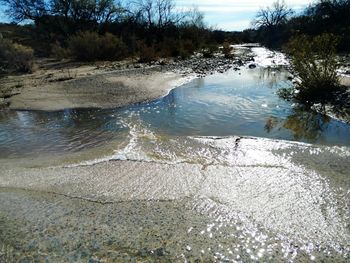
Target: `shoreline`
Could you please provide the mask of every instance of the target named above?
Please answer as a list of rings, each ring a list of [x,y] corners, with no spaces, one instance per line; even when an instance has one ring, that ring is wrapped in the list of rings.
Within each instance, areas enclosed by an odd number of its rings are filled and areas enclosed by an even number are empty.
[[[47,85],[39,88],[27,89],[20,94],[11,98],[9,109],[16,110],[26,110],[57,111],[67,109],[95,108],[100,109],[119,108],[133,104],[145,102],[163,96],[180,83],[185,82],[181,75],[169,72],[161,73],[151,73],[150,75],[136,74],[132,77],[120,75],[118,71],[117,74],[109,73],[72,80],[57,84]]]
[[[146,102],[166,96],[173,89],[192,78],[201,77],[218,72],[223,72],[243,62],[237,60],[227,59],[219,57],[207,58],[194,57],[190,59],[178,61],[170,60],[161,60],[150,65],[126,62],[111,62],[104,66],[85,65],[69,68],[49,70],[44,68],[35,73],[27,75],[11,76],[0,80],[0,85],[3,85],[0,104],[4,109],[21,110],[33,110],[54,111],[67,109],[90,108],[106,109],[111,108],[118,108],[138,103]],[[60,68],[60,62],[56,67]]]
[[[277,63],[269,57],[276,52],[269,50],[255,61],[255,56],[252,50],[246,54],[241,52],[242,48],[256,48],[260,46],[236,45],[237,54],[232,59],[225,58],[218,54],[211,58],[204,58],[199,54],[185,60],[163,59],[147,64],[127,60],[116,62],[98,62],[90,64],[64,61],[60,62],[47,60],[41,60],[39,70],[32,74],[8,76],[0,79],[0,110],[25,110],[56,111],[68,109],[81,109],[85,108],[100,109],[120,108],[134,104],[148,102],[166,96],[173,89],[194,78],[201,78],[214,73],[223,73],[230,69],[239,70],[242,66],[247,68],[251,65],[265,67],[288,66],[288,61],[281,57]],[[339,74],[340,81],[343,86],[350,87],[350,75]],[[264,66],[266,58],[268,62]]]

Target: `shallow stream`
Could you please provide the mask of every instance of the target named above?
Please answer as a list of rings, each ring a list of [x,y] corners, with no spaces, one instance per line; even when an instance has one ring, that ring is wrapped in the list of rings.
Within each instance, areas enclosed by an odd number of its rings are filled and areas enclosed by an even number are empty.
[[[284,55],[256,47],[251,49],[241,47],[240,52],[254,52],[256,68],[250,69],[246,66],[192,81],[171,91],[168,95],[152,102],[119,109],[100,110],[96,109],[71,109],[55,112],[29,111],[0,111],[0,225],[0,260],[32,262],[193,262],[348,262],[350,258],[350,173],[350,125],[333,118],[310,111],[277,97],[276,90],[291,85]],[[66,156],[68,160],[56,167],[44,164],[45,160],[57,156]],[[252,138],[248,136],[270,138],[278,140]],[[91,152],[83,157],[79,155],[85,152]],[[109,160],[124,160],[112,162],[103,162]]]
[[[156,136],[250,136],[299,141],[303,142],[328,145],[350,145],[350,125],[340,121],[303,108],[290,102],[280,99],[276,93],[278,89],[292,85],[288,79],[289,73],[282,68],[273,68],[259,67],[253,70],[243,67],[239,70],[231,70],[223,74],[215,74],[205,78],[195,79],[184,85],[173,90],[166,96],[146,104],[136,105],[125,108],[109,110],[89,109],[71,109],[55,112],[29,111],[0,111],[0,158],[12,158],[36,154],[57,153],[69,153],[100,146],[108,145],[112,141],[116,144],[124,145],[130,139],[130,135],[137,127],[137,132],[151,132]]]

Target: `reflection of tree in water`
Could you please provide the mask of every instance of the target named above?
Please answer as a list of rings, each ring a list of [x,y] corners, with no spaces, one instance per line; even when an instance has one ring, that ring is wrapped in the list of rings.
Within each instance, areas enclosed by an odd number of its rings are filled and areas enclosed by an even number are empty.
[[[121,130],[117,123],[116,118],[111,117],[107,114],[114,111],[90,110],[65,110],[55,112],[33,111],[7,111],[6,114],[0,114],[0,147],[3,152],[13,156],[29,154],[33,152],[40,152],[51,153],[74,151],[106,144],[120,134],[117,131]]]
[[[309,141],[316,141],[320,134],[327,126],[330,120],[331,119],[327,116],[319,114],[313,111],[305,111],[301,109],[296,109],[293,114],[289,116],[284,123],[283,127],[293,132],[294,139],[298,140],[301,139],[305,139]]]
[[[322,115],[313,111],[302,108],[294,109],[293,113],[287,117],[287,118],[283,123],[282,127],[292,132],[293,136],[295,140],[306,140],[310,142],[315,142],[319,138],[320,134],[324,131],[331,119],[331,118],[325,115]],[[265,130],[269,133],[275,128],[276,128],[279,122],[276,117],[271,117],[267,119],[265,126]]]
[[[268,87],[271,88],[273,88],[280,84],[281,82],[282,81],[287,79],[287,72],[284,70],[280,68],[276,68],[269,67],[265,68],[259,68],[259,75],[258,77],[260,81],[262,81],[266,82]]]
[[[278,123],[278,119],[275,117],[272,116],[267,119],[267,120],[264,128],[267,133],[269,133],[276,127]]]

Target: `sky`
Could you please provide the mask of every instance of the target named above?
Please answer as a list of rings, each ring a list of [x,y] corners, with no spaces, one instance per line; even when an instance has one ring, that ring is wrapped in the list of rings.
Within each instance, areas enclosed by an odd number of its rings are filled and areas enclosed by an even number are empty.
[[[195,6],[197,6],[199,10],[205,14],[205,20],[208,25],[218,27],[216,28],[231,31],[240,31],[250,27],[251,22],[260,8],[269,6],[276,0],[176,0],[178,6],[184,8],[189,8]],[[285,0],[287,5],[297,12],[300,11],[314,1],[311,0]]]
[[[205,14],[205,20],[207,25],[216,27],[214,28],[230,31],[240,31],[250,27],[250,24],[258,10],[262,7],[270,6],[275,0],[174,0],[180,9],[187,9],[196,6],[199,10]],[[285,0],[286,4],[297,12],[301,10],[313,1],[311,0]],[[0,5],[0,22],[8,22],[2,11],[3,8]]]

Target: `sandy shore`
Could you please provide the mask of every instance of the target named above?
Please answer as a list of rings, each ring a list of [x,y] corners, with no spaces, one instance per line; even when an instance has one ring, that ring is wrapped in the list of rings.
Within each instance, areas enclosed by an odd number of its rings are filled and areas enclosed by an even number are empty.
[[[218,57],[206,58],[195,57],[187,60],[174,61],[170,59],[165,62],[159,61],[149,65],[135,63],[128,61],[99,63],[101,64],[82,65],[71,62],[67,63],[59,62],[54,63],[42,62],[38,70],[32,74],[8,76],[0,79],[0,108],[2,107],[19,110],[42,110],[51,111],[72,108],[115,108],[146,101],[152,100],[165,95],[173,88],[184,83],[189,78],[196,76],[204,76],[214,71],[224,72],[238,63],[242,63],[241,60],[235,60]]]
[[[118,72],[113,72],[61,82],[57,82],[53,84],[49,84],[39,87],[25,89],[21,94],[14,96],[10,99],[10,109],[25,110],[44,110],[48,111],[59,110],[69,108],[112,108],[121,107],[135,103],[143,102],[163,96],[167,94],[169,90],[184,82],[184,78],[180,75],[172,72],[161,72],[139,73],[123,75]]]

